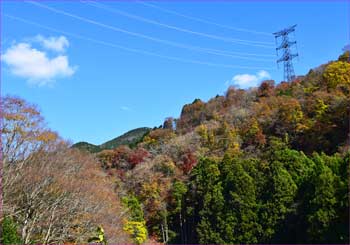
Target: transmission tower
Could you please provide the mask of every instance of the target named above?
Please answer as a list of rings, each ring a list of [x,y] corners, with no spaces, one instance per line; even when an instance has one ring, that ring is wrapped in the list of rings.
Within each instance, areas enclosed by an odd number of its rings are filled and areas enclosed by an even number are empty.
[[[296,45],[296,41],[290,41],[289,37],[288,35],[293,32],[295,31],[296,24],[292,26],[272,34],[275,36],[276,43],[277,49],[276,47],[277,57],[279,52],[277,51],[282,50],[283,53],[281,57],[277,60],[277,64],[278,64],[283,61],[284,69],[284,80],[286,81],[290,81],[294,79],[295,75],[293,66],[292,59],[298,56],[298,53],[292,53],[292,51],[291,46]],[[278,47],[278,39],[280,39],[280,43]]]

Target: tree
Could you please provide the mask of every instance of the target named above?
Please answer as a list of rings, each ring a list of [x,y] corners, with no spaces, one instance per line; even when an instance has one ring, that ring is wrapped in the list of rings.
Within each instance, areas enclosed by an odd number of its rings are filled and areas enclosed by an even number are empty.
[[[324,156],[316,154],[313,159],[315,163],[314,170],[310,177],[310,189],[307,206],[309,211],[307,215],[308,228],[307,230],[308,238],[311,242],[315,241],[330,242],[334,242],[331,240],[329,240],[329,233],[331,229],[331,225],[337,217],[337,203],[338,201],[336,196],[337,188],[337,177],[332,171],[326,164],[327,158]]]
[[[257,93],[258,97],[267,97],[272,96],[274,92],[275,82],[276,81],[270,80],[265,80],[267,81],[263,81],[259,87]]]
[[[346,51],[341,55],[338,57],[338,61],[346,62],[350,62],[350,51],[348,50]]]
[[[177,123],[177,130],[184,131],[185,131],[199,125],[200,123],[204,121],[206,116],[205,115],[204,111],[205,107],[205,103],[199,99],[195,99],[192,103],[193,104],[186,104],[182,109],[180,118]]]
[[[224,206],[224,199],[222,193],[222,184],[220,181],[220,172],[217,163],[208,159],[201,159],[198,164],[193,170],[191,174],[192,175],[193,183],[192,190],[194,191],[193,196],[196,205],[194,208],[197,212],[192,214],[201,218],[195,223],[193,228],[195,228],[198,235],[198,243],[222,243],[225,241],[221,238],[220,233],[217,229],[217,225],[221,216],[221,212]]]
[[[69,145],[45,127],[45,123],[38,110],[21,99],[6,97],[4,101],[4,115],[3,141],[5,145],[3,149],[3,206],[2,206],[5,217],[12,217],[18,226],[23,243],[64,243],[68,242],[85,243],[97,224],[103,224],[111,241],[127,241],[121,232],[120,218],[114,216],[121,210],[118,200],[114,197],[113,184],[107,180],[101,182],[101,170],[92,156],[74,149],[70,149]],[[116,233],[120,233],[116,239]]]
[[[185,174],[189,173],[195,165],[197,163],[197,159],[195,155],[191,151],[187,151],[182,157],[183,163],[182,169]]]
[[[150,153],[146,150],[142,148],[138,148],[134,150],[129,154],[127,161],[133,166],[131,167],[135,167],[138,163],[139,164],[145,160],[146,158],[150,156]]]
[[[225,205],[224,222],[219,226],[222,226],[222,236],[224,239],[225,243],[258,243],[259,233],[261,232],[261,228],[258,222],[258,214],[257,216],[258,206],[256,201],[257,193],[254,179],[245,171],[239,158],[230,159],[227,155],[220,165],[222,169],[221,171],[223,182],[223,193],[225,200]]]
[[[245,142],[244,142],[246,146],[249,145],[263,146],[266,142],[266,138],[261,127],[258,122],[255,118],[252,118],[251,120],[247,122],[243,131],[243,136],[245,140]]]
[[[173,130],[174,128],[174,118],[170,117],[169,117],[167,118],[166,118],[163,124],[163,129],[169,129]]]
[[[350,63],[341,61],[335,61],[337,62],[333,62],[327,66],[323,74],[323,78],[325,79],[326,85],[329,90],[335,89],[336,87],[341,86],[343,87],[346,86],[348,87],[350,84]],[[349,90],[347,90],[347,95],[349,92]]]
[[[147,230],[143,212],[141,205],[138,200],[135,196],[131,195],[132,196],[127,196],[122,199],[123,202],[129,210],[129,218],[125,223],[123,228],[132,238],[135,243],[140,244],[146,241],[147,237]]]
[[[141,244],[145,242],[147,238],[147,230],[145,224],[145,222],[135,221],[127,221],[125,225],[124,226],[124,231],[125,231],[131,235],[133,240],[136,244]]]
[[[171,242],[185,244],[183,243],[187,243],[186,231],[185,222],[185,194],[187,193],[188,189],[186,185],[182,182],[177,180],[175,180],[172,186],[171,194],[171,200],[169,201],[170,217],[170,224],[174,224],[173,227],[169,227],[174,230],[175,230],[175,234],[179,234],[180,235],[176,237],[176,236],[172,238]],[[173,219],[172,221],[172,216],[176,216]]]
[[[96,231],[96,236],[89,238],[88,240],[89,244],[91,242],[96,243],[100,243],[107,244],[107,241],[105,237],[104,230],[102,227],[103,226],[99,226]]]
[[[0,241],[3,244],[21,244],[23,243],[18,233],[18,226],[10,217],[6,217],[2,220],[1,225],[1,227],[2,231]]]
[[[287,171],[283,168],[277,168],[273,171],[277,171],[271,176],[272,180],[272,184],[269,188],[265,190],[268,194],[264,203],[260,214],[262,218],[263,226],[263,233],[262,240],[267,241],[272,240],[278,228],[279,223],[285,219],[289,213],[293,212],[293,207],[292,205],[296,194],[297,188],[291,177]]]
[[[125,206],[129,209],[129,219],[132,221],[144,221],[144,215],[143,210],[140,203],[137,198],[133,195],[129,195],[122,198],[122,201]]]

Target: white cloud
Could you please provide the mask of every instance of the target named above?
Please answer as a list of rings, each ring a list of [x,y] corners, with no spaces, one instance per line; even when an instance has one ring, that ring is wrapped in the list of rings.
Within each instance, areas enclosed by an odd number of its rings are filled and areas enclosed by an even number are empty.
[[[233,84],[239,86],[237,87],[243,88],[256,87],[259,83],[260,81],[264,79],[268,79],[271,77],[269,73],[263,69],[256,74],[241,74],[235,75],[232,79]]]
[[[132,109],[126,106],[121,106],[120,109],[124,111],[129,111]]]
[[[66,48],[70,47],[69,46],[69,43],[66,37],[65,36],[55,37],[51,36],[46,38],[41,35],[37,35],[34,39],[34,41],[36,41],[40,43],[45,49],[52,50],[58,52],[64,52]]]
[[[267,79],[271,78],[270,74],[266,71],[264,70],[260,70],[262,71],[259,71],[257,75],[259,79]]]
[[[59,55],[50,59],[45,51],[41,51],[31,47],[30,43],[17,43],[19,44],[14,44],[5,51],[1,58],[9,67],[11,73],[17,76],[22,77],[28,80],[32,84],[41,86],[51,84],[56,78],[63,77],[69,77],[75,73],[76,68],[69,66],[68,57],[63,55]]]

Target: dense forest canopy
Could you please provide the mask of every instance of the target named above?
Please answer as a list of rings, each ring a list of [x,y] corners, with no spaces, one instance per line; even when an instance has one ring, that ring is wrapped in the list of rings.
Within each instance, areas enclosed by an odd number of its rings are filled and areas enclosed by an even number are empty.
[[[201,243],[349,243],[349,175],[350,153],[349,149],[350,81],[349,51],[336,60],[320,66],[290,82],[276,83],[272,80],[263,81],[259,87],[245,90],[230,86],[224,95],[219,95],[206,102],[197,99],[183,107],[179,118],[167,118],[162,126],[143,130],[128,143],[121,144],[113,140],[106,149],[83,142],[83,147],[72,147],[47,127],[38,109],[22,99],[9,96],[2,98],[3,123],[2,128],[3,192],[2,243],[120,243],[131,242],[139,244],[149,242],[188,244]]]

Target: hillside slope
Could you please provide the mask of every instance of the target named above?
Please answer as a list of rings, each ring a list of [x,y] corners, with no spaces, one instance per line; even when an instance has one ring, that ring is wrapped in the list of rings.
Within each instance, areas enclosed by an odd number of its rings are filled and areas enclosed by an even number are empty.
[[[129,201],[129,208],[133,208],[138,222],[145,222],[149,235],[158,242],[183,244],[212,243],[230,244],[251,243],[349,243],[349,198],[347,191],[350,173],[348,168],[350,157],[348,138],[350,106],[350,65],[347,61],[350,54],[346,53],[338,59],[310,70],[305,76],[299,76],[293,81],[276,84],[273,80],[263,81],[259,87],[246,90],[230,87],[224,95],[215,97],[206,102],[198,99],[184,106],[178,119],[167,118],[163,127],[153,129],[132,149],[126,146],[120,146],[114,149],[101,151],[97,156],[106,172],[118,180],[118,195]]]
[[[103,150],[113,149],[121,145],[127,145],[131,147],[132,147],[142,140],[142,138],[152,129],[145,127],[135,129],[131,130],[124,134],[104,143],[100,145],[96,145],[86,142],[79,142],[72,145],[72,148],[76,148],[82,150],[89,151],[87,152],[95,153],[99,152]]]
[[[142,128],[133,129],[122,135],[113,139],[102,144],[100,146],[101,149],[112,149],[117,147],[121,145],[127,145],[132,146],[138,143],[144,136],[144,135],[148,133],[151,129],[146,127],[142,127]]]

